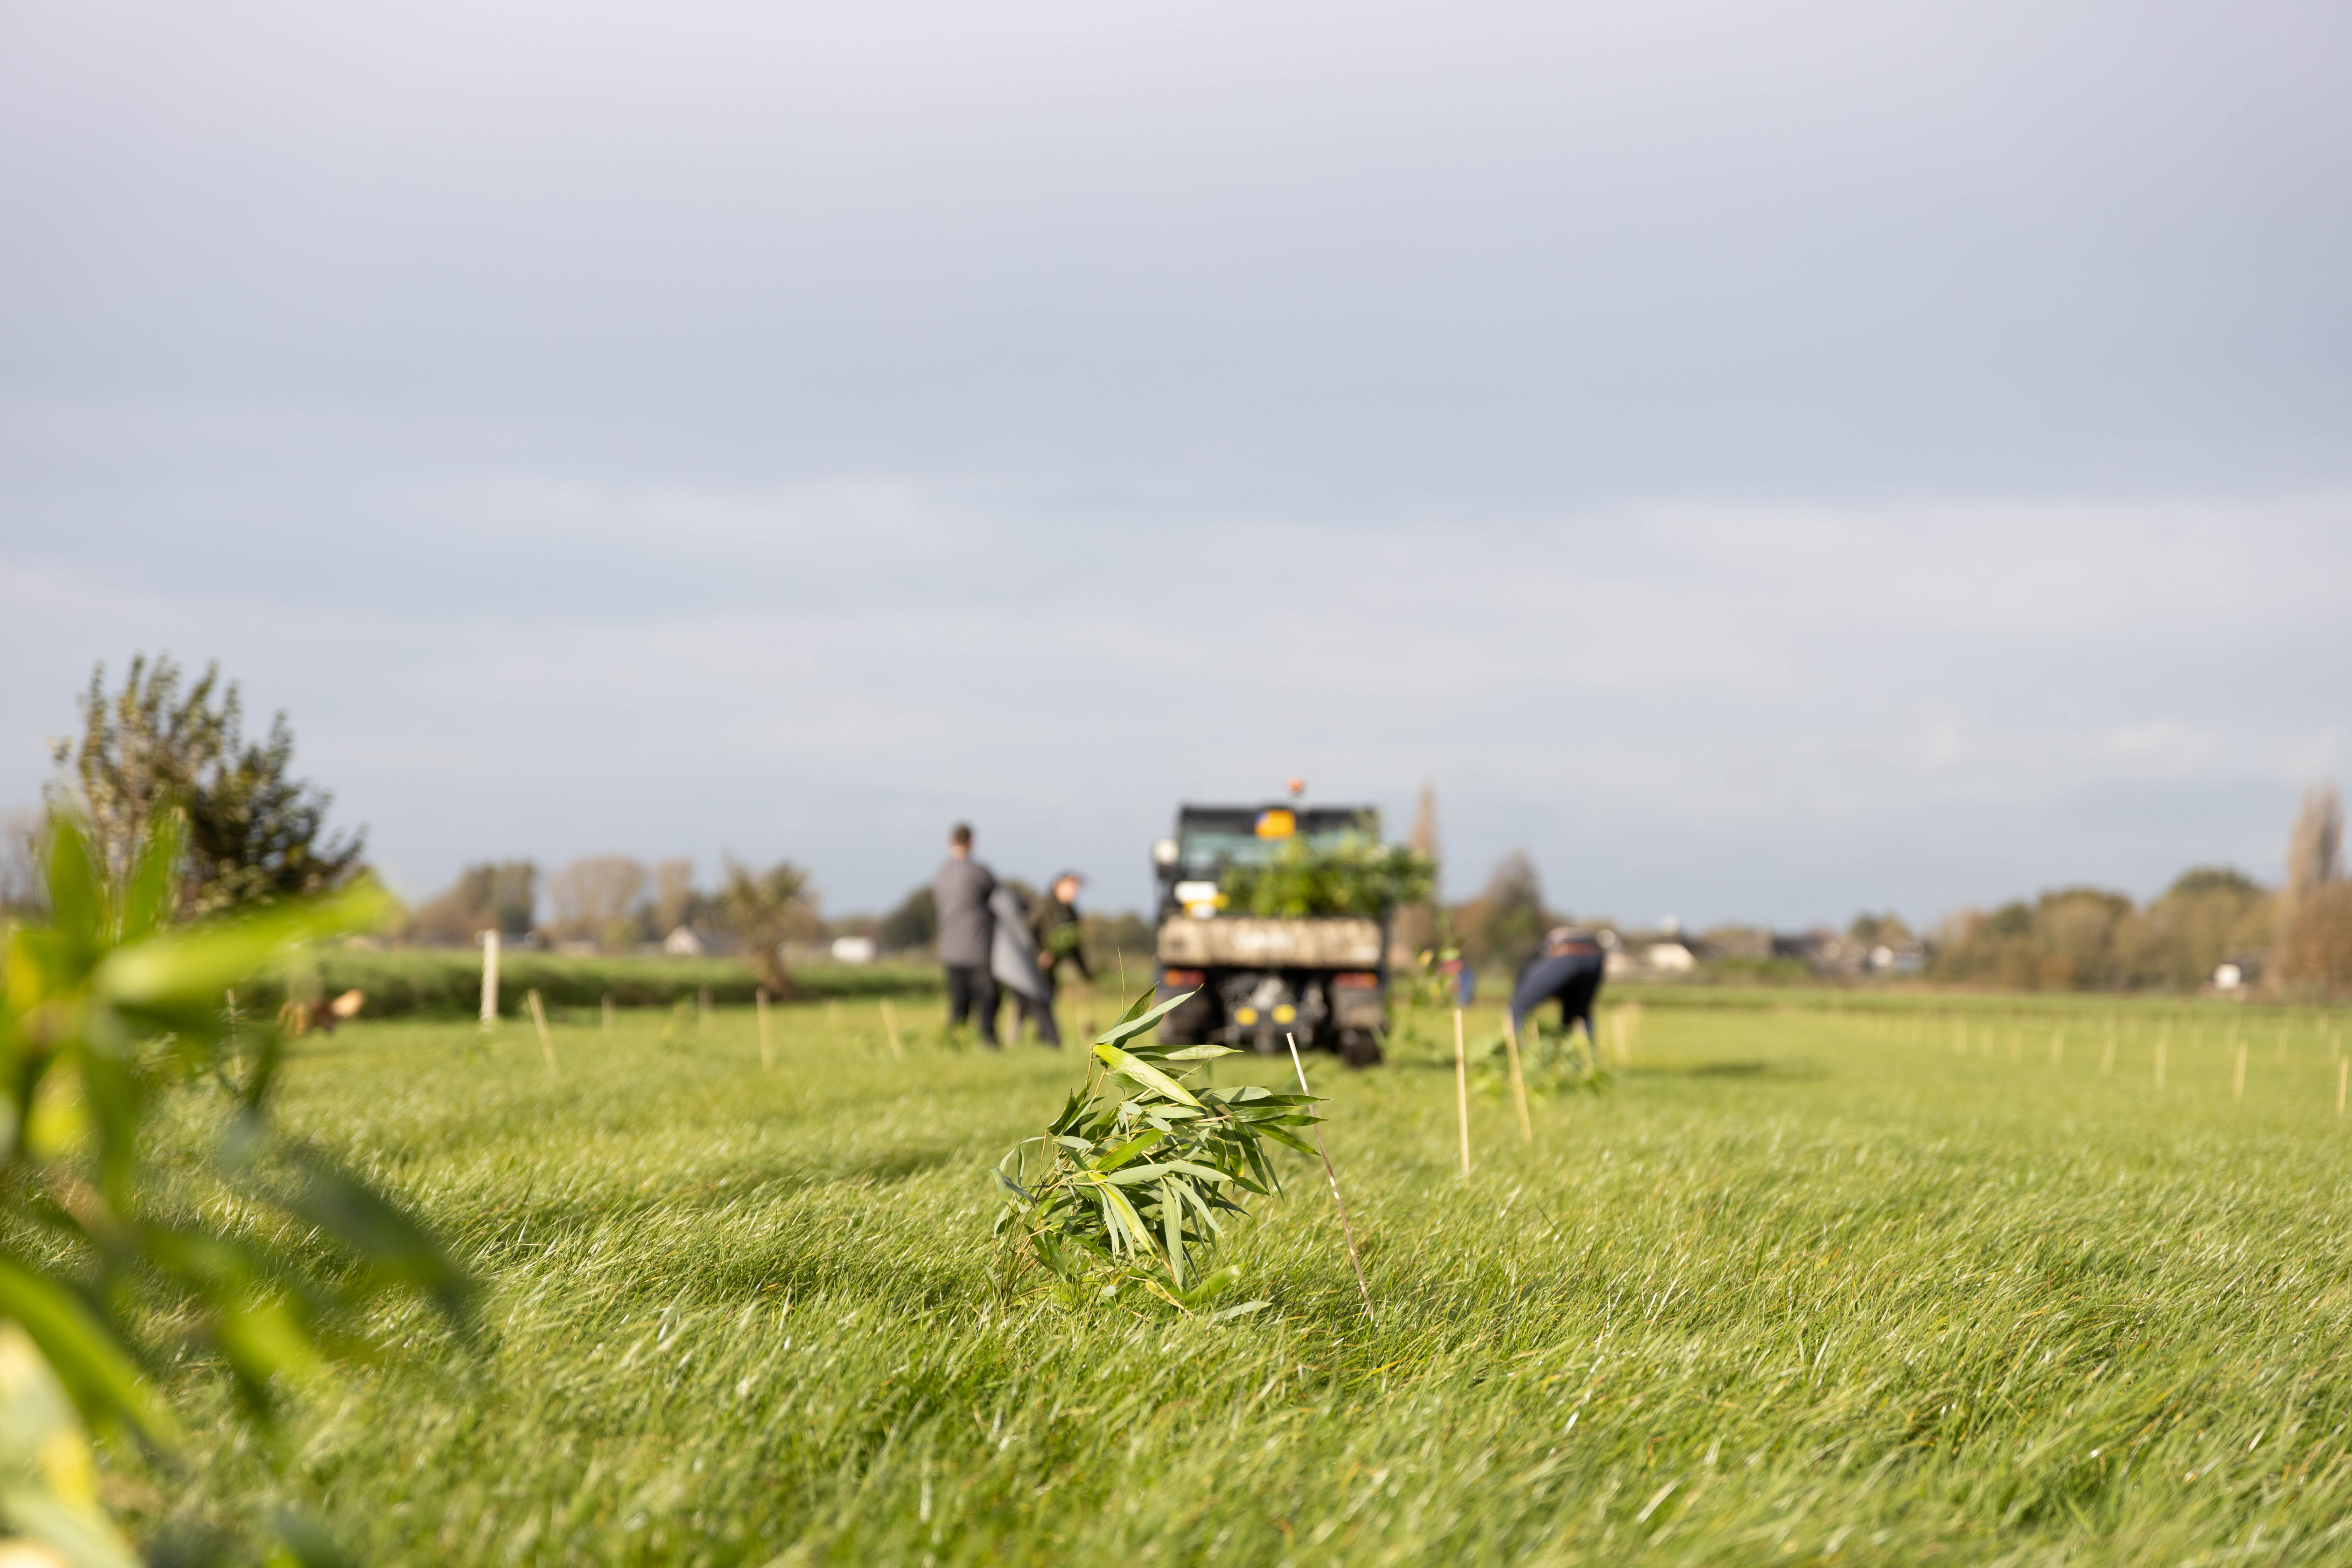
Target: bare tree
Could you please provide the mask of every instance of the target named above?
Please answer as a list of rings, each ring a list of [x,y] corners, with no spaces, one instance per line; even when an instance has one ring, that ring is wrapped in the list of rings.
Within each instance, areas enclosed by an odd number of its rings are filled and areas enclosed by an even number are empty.
[[[2285,890],[2290,900],[2344,876],[2341,852],[2344,826],[2343,812],[2336,787],[2332,784],[2305,790],[2290,836]]]
[[[558,936],[593,941],[609,951],[629,946],[637,906],[649,879],[646,867],[626,856],[608,855],[579,858],[549,877],[545,887],[551,911],[551,928]]]
[[[658,940],[690,921],[699,901],[693,885],[693,867],[690,859],[676,858],[660,861],[654,869],[654,934]]]
[[[2352,989],[2352,885],[2346,882],[2342,860],[2343,813],[2337,792],[2333,784],[2306,790],[2290,835],[2285,882],[2279,898],[2273,975],[2288,985],[2314,986],[2333,994]]]

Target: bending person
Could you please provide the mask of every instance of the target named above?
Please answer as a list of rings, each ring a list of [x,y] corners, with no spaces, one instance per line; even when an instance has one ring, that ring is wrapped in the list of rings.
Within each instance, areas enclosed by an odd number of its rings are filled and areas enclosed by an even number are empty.
[[[1562,1032],[1569,1032],[1581,1020],[1588,1043],[1593,1040],[1591,1012],[1603,978],[1605,960],[1602,947],[1591,932],[1563,925],[1548,931],[1541,949],[1522,966],[1517,977],[1511,1002],[1511,1018],[1514,1033],[1522,1031],[1528,1017],[1544,1004],[1557,999],[1560,1006]]]

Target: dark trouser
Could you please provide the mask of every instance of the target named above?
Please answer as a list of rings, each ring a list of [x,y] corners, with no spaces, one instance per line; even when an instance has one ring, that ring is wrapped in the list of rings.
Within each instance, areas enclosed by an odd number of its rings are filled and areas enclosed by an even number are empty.
[[[986,966],[949,965],[945,967],[949,1004],[948,1019],[950,1028],[961,1026],[969,1016],[975,1016],[982,1042],[993,1048],[999,1045],[996,1031],[997,987]]]
[[[1521,973],[1512,999],[1511,1013],[1515,1027],[1523,1026],[1527,1018],[1546,1001],[1557,1000],[1560,1004],[1562,1030],[1570,1029],[1579,1019],[1583,1021],[1588,1037],[1592,1034],[1591,1011],[1604,974],[1604,960],[1601,953],[1547,956],[1528,966]]]
[[[1008,986],[999,988],[999,994],[1013,1002],[1015,1008],[1012,1037],[1017,1038],[1023,1022],[1034,1026],[1038,1042],[1042,1045],[1058,1048],[1062,1043],[1053,1008],[1054,989],[1052,980],[1048,976],[1046,994],[1042,1002],[1033,1000]]]

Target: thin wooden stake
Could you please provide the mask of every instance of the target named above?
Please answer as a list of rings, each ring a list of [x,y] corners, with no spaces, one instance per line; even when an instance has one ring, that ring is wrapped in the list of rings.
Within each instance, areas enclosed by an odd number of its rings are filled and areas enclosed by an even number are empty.
[[[494,1026],[498,1019],[499,1003],[499,932],[494,929],[483,932],[483,952],[484,958],[480,1003],[480,1027],[487,1031]]]
[[[1466,1088],[1466,1056],[1464,1039],[1463,1009],[1456,1007],[1454,1013],[1457,1072],[1457,1102],[1460,1135],[1462,1173],[1466,1180],[1471,1171],[1471,1160]]]
[[[697,1024],[698,1029],[707,1026],[712,1008],[712,992],[706,984],[698,989]]]
[[[614,1005],[610,993],[604,993],[601,999],[601,1008],[602,1026],[604,1032],[608,1034],[613,1030],[614,1023]]]
[[[763,1071],[773,1071],[773,1059],[770,1028],[769,994],[763,986],[756,990],[756,1006],[761,1058]]]
[[[880,1002],[880,1008],[885,1026],[887,1037],[894,1058],[902,1059],[904,1054],[901,1047],[895,1010],[889,998],[883,998]]]
[[[1364,1309],[1369,1321],[1374,1314],[1351,1226],[1348,1219],[1337,1178],[1323,1136],[1321,1124],[1318,1120],[1313,1125],[1318,1154],[1324,1165]],[[1293,1034],[1286,1034],[1303,1095],[1311,1095]]]
[[[527,992],[527,1001],[548,1068],[551,1074],[558,1071],[557,1061],[552,1048],[551,1038],[539,991],[534,988]]]
[[[1522,1073],[1521,1058],[1516,1033],[1515,1023],[1507,1005],[1505,1016],[1507,1046],[1508,1049],[1511,1079],[1518,1119],[1525,1141],[1532,1142],[1531,1124]]]

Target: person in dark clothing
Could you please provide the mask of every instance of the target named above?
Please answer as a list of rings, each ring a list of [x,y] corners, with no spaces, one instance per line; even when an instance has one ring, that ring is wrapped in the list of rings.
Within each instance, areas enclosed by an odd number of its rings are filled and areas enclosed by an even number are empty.
[[[1605,959],[1601,943],[1591,933],[1569,927],[1557,927],[1547,933],[1542,948],[1523,965],[1516,979],[1510,1007],[1513,1031],[1523,1031],[1528,1018],[1547,1001],[1559,1001],[1563,1031],[1570,1031],[1580,1020],[1589,1043],[1593,1039],[1591,1011],[1603,977]]]
[[[1050,986],[1056,981],[1060,965],[1066,962],[1074,963],[1082,978],[1091,983],[1093,977],[1081,943],[1081,916],[1074,905],[1084,879],[1076,871],[1065,871],[1053,879],[1048,899],[1041,900],[1030,918],[1031,931],[1037,949],[1039,966]]]
[[[975,1015],[982,1045],[998,1048],[995,1021],[997,996],[990,963],[995,926],[989,901],[997,886],[991,870],[971,856],[973,836],[970,824],[958,823],[950,832],[950,857],[934,876],[933,890],[938,926],[937,949],[947,982],[949,1026],[952,1030]]]
[[[1026,922],[1035,948],[1035,962],[1045,989],[1041,999],[1020,998],[1025,1016],[1036,1026],[1039,1042],[1058,1047],[1061,1041],[1053,1008],[1059,970],[1063,962],[1074,963],[1082,977],[1091,982],[1092,976],[1082,948],[1080,917],[1074,905],[1082,879],[1075,871],[1065,871],[1053,879],[1048,895],[1036,900]]]

